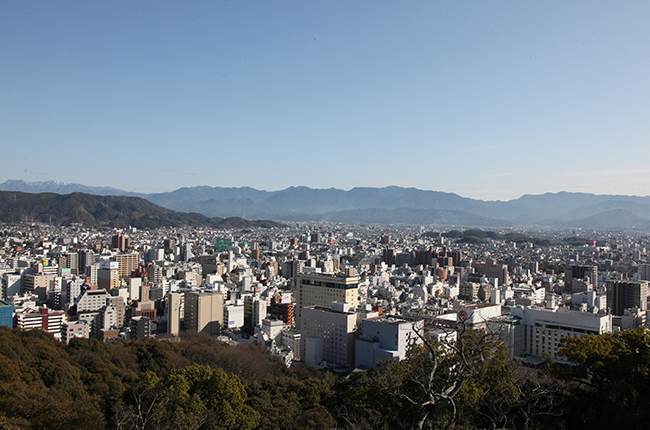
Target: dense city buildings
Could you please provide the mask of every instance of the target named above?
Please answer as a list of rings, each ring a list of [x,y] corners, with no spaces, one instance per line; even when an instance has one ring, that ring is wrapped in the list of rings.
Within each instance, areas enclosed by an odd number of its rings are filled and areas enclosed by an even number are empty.
[[[449,341],[459,326],[481,332],[498,329],[512,359],[532,362],[546,353],[562,362],[557,350],[561,338],[626,330],[647,325],[649,242],[643,235],[589,232],[584,239],[576,239],[577,232],[532,231],[516,233],[522,240],[494,239],[463,241],[461,233],[415,227],[360,226],[297,224],[277,229],[214,230],[170,227],[158,230],[118,229],[105,230],[27,224],[0,228],[2,298],[2,324],[27,329],[43,329],[66,343],[77,336],[100,339],[181,338],[190,333],[202,333],[230,342],[259,341],[288,364],[302,362],[318,367],[331,366],[339,368],[372,367],[378,359],[403,359],[408,348],[426,338]]]

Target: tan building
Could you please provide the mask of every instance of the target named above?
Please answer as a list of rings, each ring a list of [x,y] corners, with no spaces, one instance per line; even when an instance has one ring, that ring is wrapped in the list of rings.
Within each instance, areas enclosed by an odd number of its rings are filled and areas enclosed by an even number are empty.
[[[114,307],[116,311],[116,324],[115,324],[117,328],[122,328],[124,324],[125,318],[126,309],[126,305],[123,297],[117,296],[115,297],[111,297],[107,299],[107,304]]]
[[[220,333],[223,322],[224,315],[223,304],[224,302],[222,294],[209,292],[193,292],[185,292],[185,330],[194,331],[214,335]]]
[[[299,273],[296,280],[297,285],[296,300],[296,327],[301,327],[301,315],[303,307],[312,306],[323,306],[329,308],[333,302],[349,303],[351,309],[356,309],[358,305],[358,289],[359,277],[340,274],[308,273]]]
[[[61,341],[64,343],[69,344],[72,339],[77,338],[89,338],[90,334],[90,324],[86,321],[77,321],[67,322],[62,324],[61,335]]]
[[[183,295],[180,293],[173,293],[171,292],[167,294],[166,303],[167,333],[174,336],[178,336],[180,333],[180,327],[183,311]]]
[[[139,262],[139,253],[124,253],[122,254],[118,254],[114,257],[114,261],[119,264],[118,268],[119,278],[130,278],[133,271],[137,271]]]
[[[75,275],[78,275],[79,258],[77,253],[62,253],[59,259],[59,270],[64,269],[70,269],[70,272]]]
[[[23,278],[23,289],[24,293],[33,294],[37,295],[40,300],[45,301],[47,298],[47,292],[50,286],[51,281],[53,281],[57,276],[56,272],[53,274],[25,274]]]
[[[120,286],[119,272],[118,267],[118,263],[114,262],[102,262],[98,271],[97,272],[97,282],[98,288],[103,289],[109,291]]]

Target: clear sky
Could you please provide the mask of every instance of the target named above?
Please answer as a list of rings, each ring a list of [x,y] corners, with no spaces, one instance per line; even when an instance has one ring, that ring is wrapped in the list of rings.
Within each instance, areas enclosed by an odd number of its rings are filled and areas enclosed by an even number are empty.
[[[312,1],[20,1],[0,1],[0,183],[10,178],[31,181],[57,180],[143,192],[159,192],[197,185],[258,188],[271,191],[301,185],[317,188],[397,185],[449,192],[486,200],[508,200],[527,194],[564,191],[641,195],[650,195],[650,3],[646,1]]]

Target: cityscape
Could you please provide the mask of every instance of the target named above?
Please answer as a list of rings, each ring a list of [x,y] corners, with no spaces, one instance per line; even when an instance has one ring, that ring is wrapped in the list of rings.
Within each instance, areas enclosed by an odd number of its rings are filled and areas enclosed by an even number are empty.
[[[650,90],[650,2],[391,1],[198,1],[65,2],[0,1],[0,148],[0,430],[411,430],[521,430],[644,429],[650,427]]]
[[[154,229],[66,226],[28,221],[3,225],[0,232],[2,238],[0,324],[20,331],[42,331],[60,344],[74,348],[82,338],[102,343],[129,342],[161,342],[175,345],[202,336],[233,348],[262,347],[266,356],[289,370],[307,366],[345,381],[352,375],[392,363],[410,362],[414,349],[435,345],[453,348],[472,333],[501,345],[504,362],[540,373],[550,364],[573,366],[567,340],[647,331],[650,270],[648,230],[601,231],[537,229],[461,229],[420,226],[294,222],[271,227],[210,228],[181,226]],[[444,417],[461,423],[461,415],[449,418],[447,411],[437,418],[421,422],[425,429]],[[500,422],[520,426],[521,416],[502,415]]]

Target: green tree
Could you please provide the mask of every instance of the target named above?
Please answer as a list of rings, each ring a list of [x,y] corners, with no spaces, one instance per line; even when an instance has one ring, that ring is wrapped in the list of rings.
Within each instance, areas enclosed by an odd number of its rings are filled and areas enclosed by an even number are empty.
[[[115,410],[115,421],[118,429],[252,429],[259,424],[259,415],[249,406],[245,404],[247,394],[239,378],[220,369],[213,369],[207,366],[194,365],[181,369],[173,369],[164,378],[159,378],[152,372],[144,372]]]
[[[446,342],[428,340],[408,350],[406,361],[399,362],[392,360],[382,363],[380,367],[351,377],[343,393],[344,400],[340,406],[339,419],[349,423],[349,428],[370,428],[364,423],[381,422],[377,417],[383,417],[390,428],[416,429],[431,428],[526,428],[540,412],[547,412],[551,404],[543,398],[547,392],[540,383],[532,380],[518,365],[510,360],[505,345],[497,339],[497,333],[468,331],[461,325],[457,340]]]
[[[260,413],[261,420],[259,429],[280,430],[287,430],[307,428],[321,428],[326,429],[334,427],[335,421],[327,408],[328,403],[335,394],[331,389],[331,384],[322,379],[310,378],[299,380],[294,377],[279,377],[256,382],[249,387],[249,398],[247,403]]]
[[[650,330],[645,327],[639,329],[599,335],[590,335],[577,338],[566,337],[562,339],[559,353],[567,358],[574,366],[553,366],[553,373],[563,380],[572,382],[568,395],[570,407],[580,410],[580,414],[568,414],[570,427],[617,428],[639,428],[647,426],[650,419]]]

